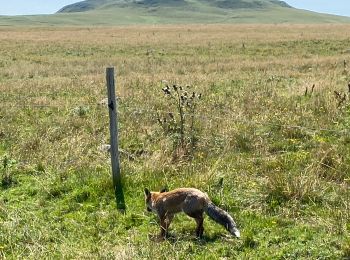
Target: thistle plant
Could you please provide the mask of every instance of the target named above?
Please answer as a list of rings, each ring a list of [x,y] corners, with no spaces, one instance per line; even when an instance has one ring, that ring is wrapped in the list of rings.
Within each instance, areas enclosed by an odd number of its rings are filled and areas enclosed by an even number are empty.
[[[11,186],[14,182],[14,180],[12,177],[10,170],[16,163],[16,162],[17,161],[9,159],[6,155],[2,158],[2,166],[0,169],[2,173],[1,175],[0,186],[3,188],[7,188]]]
[[[188,157],[189,158],[193,157],[197,141],[198,141],[196,125],[196,119],[197,105],[202,95],[192,91],[188,91],[192,88],[189,86],[184,87],[176,85],[171,86],[166,85],[162,90],[166,99],[169,104],[169,108],[173,108],[174,111],[170,111],[161,115],[158,114],[158,122],[162,128],[165,135],[169,137],[173,140],[173,146],[174,158]]]

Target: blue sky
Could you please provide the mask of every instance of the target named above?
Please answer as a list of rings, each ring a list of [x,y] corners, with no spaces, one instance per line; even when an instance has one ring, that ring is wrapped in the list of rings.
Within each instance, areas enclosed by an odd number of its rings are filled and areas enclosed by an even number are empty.
[[[11,15],[34,14],[49,14],[55,12],[65,5],[77,2],[78,0],[0,0],[0,15]],[[295,7],[303,9],[311,10],[319,12],[337,14],[346,16],[350,16],[350,5],[349,0],[284,0],[289,4]]]

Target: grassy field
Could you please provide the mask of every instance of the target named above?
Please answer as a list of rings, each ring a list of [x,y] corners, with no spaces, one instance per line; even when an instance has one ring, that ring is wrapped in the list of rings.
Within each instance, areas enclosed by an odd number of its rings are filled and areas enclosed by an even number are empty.
[[[350,259],[350,107],[348,83],[350,79],[350,27],[346,25],[181,25],[175,26],[162,26],[91,28],[0,28],[0,258],[11,259],[295,259]],[[196,187],[208,193],[214,202],[232,214],[242,233],[241,239],[234,239],[220,226],[206,217],[204,239],[198,240],[194,237],[195,221],[179,214],[172,223],[169,240],[162,243],[153,242],[149,237],[160,231],[156,216],[146,213],[143,198],[144,186],[157,190],[164,186],[173,187]],[[123,214],[116,209],[108,153],[100,147],[109,142],[108,111],[103,103],[106,96],[105,67],[116,66],[119,104],[121,162],[127,211]],[[178,107],[161,91],[166,84],[183,86],[188,93],[202,93],[194,109],[184,109],[184,143],[180,144]],[[171,121],[170,112],[177,121]]]

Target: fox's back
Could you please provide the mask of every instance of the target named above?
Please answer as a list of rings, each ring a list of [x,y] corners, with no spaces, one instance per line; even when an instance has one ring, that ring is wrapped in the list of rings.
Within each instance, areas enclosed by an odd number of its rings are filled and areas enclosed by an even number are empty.
[[[157,196],[156,203],[160,206],[166,211],[170,213],[174,213],[182,211],[187,211],[191,210],[192,211],[203,210],[206,206],[209,200],[208,196],[204,193],[197,189],[191,188],[180,188],[167,192],[161,193]]]

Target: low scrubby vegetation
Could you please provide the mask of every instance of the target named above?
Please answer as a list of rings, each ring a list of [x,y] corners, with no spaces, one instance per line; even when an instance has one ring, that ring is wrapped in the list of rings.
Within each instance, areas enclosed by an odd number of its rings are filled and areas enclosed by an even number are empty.
[[[350,210],[350,95],[349,91],[350,71],[349,26],[343,25],[286,25],[204,26],[173,26],[94,28],[0,29],[0,208],[0,258],[32,258],[201,259],[235,258],[284,259],[346,259],[350,257]],[[212,200],[233,215],[243,235],[240,240],[233,238],[220,226],[206,219],[204,239],[194,239],[194,222],[185,216],[179,216],[172,222],[170,239],[160,244],[148,239],[159,230],[156,216],[146,213],[143,200],[143,188],[159,189],[165,186],[171,189],[179,187],[196,187],[208,193]],[[103,147],[109,142],[108,111],[106,106],[105,67],[116,66],[121,162],[127,208],[125,214],[117,210],[113,190],[109,155]]]

